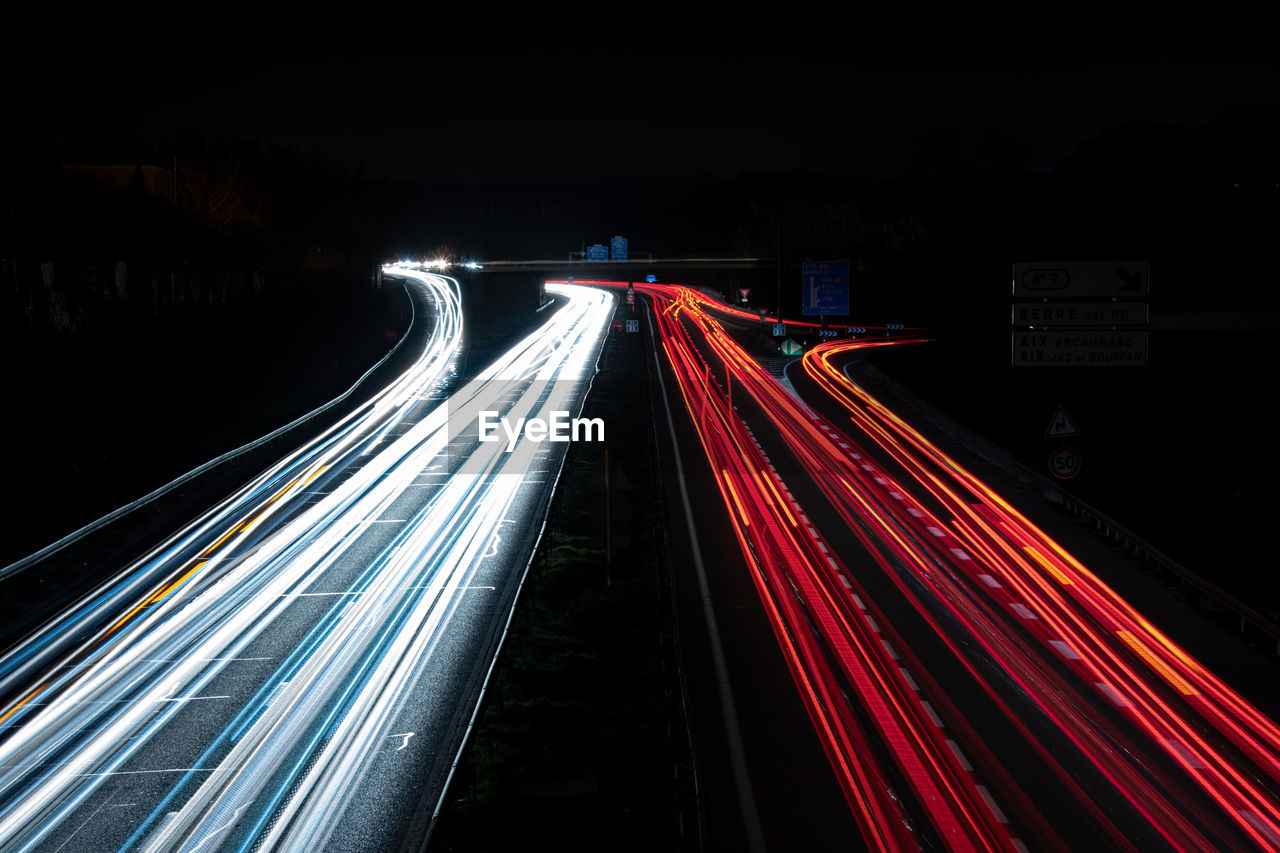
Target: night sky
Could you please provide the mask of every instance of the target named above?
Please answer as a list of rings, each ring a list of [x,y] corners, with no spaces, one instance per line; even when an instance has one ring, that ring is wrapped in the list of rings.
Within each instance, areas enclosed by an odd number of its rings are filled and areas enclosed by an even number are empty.
[[[1136,119],[1199,127],[1228,106],[1277,103],[1276,11],[1217,3],[1190,11],[1173,5],[1140,11],[1080,7],[1039,12],[1028,7],[940,12],[822,9],[786,3],[711,11],[682,7],[525,5],[520,11],[470,3],[451,8],[392,9],[361,4],[302,14],[260,6],[172,7],[170,16],[131,17],[106,6],[72,16],[54,8],[22,13],[6,40],[4,80],[18,147],[60,142],[88,127],[112,128],[146,140],[187,130],[318,148],[376,177],[473,179],[690,176],[801,168],[890,179],[901,174],[921,133],[939,131],[967,151],[995,126],[1013,134],[1026,151],[1024,169],[1045,171],[1110,124]]]

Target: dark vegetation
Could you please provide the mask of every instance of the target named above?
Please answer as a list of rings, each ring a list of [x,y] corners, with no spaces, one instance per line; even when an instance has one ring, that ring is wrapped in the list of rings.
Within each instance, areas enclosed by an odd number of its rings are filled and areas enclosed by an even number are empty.
[[[536,839],[553,839],[558,850],[650,850],[695,849],[697,834],[696,804],[675,659],[661,492],[650,418],[635,416],[644,365],[638,336],[612,333],[583,415],[602,418],[607,430],[604,444],[571,444],[542,543],[534,559],[502,652],[431,846],[446,851],[510,850]],[[611,562],[605,563],[605,450],[610,468]]]

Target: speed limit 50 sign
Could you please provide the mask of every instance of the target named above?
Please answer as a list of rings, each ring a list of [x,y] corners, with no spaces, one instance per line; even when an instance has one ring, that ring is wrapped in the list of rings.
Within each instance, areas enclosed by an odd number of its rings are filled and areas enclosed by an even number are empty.
[[[1049,461],[1050,470],[1053,475],[1061,479],[1069,479],[1077,475],[1081,466],[1081,455],[1075,448],[1067,447],[1061,447],[1056,449],[1050,454]]]

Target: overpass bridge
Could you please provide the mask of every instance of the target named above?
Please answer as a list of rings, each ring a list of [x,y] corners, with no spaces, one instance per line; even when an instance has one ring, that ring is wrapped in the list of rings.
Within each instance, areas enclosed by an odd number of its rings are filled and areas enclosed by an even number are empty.
[[[776,262],[771,258],[650,258],[646,259],[608,260],[584,260],[571,258],[567,260],[508,260],[486,261],[467,266],[468,270],[479,272],[529,272],[562,273],[566,275],[603,275],[630,280],[646,274],[738,271],[772,269]]]

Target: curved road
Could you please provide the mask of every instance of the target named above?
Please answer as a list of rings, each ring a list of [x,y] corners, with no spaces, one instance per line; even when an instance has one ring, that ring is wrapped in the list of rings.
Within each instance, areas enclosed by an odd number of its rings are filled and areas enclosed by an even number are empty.
[[[434,327],[416,364],[360,409],[280,462],[6,655],[0,668],[0,847],[6,850],[104,850],[382,849],[423,834],[430,808],[438,800],[538,533],[563,455],[564,444],[478,440],[477,419],[482,410],[512,420],[580,410],[614,299],[586,288],[548,288],[559,304],[542,325],[467,385],[443,395],[462,336],[458,283],[445,277],[398,267],[387,271],[413,281],[434,305]]]

